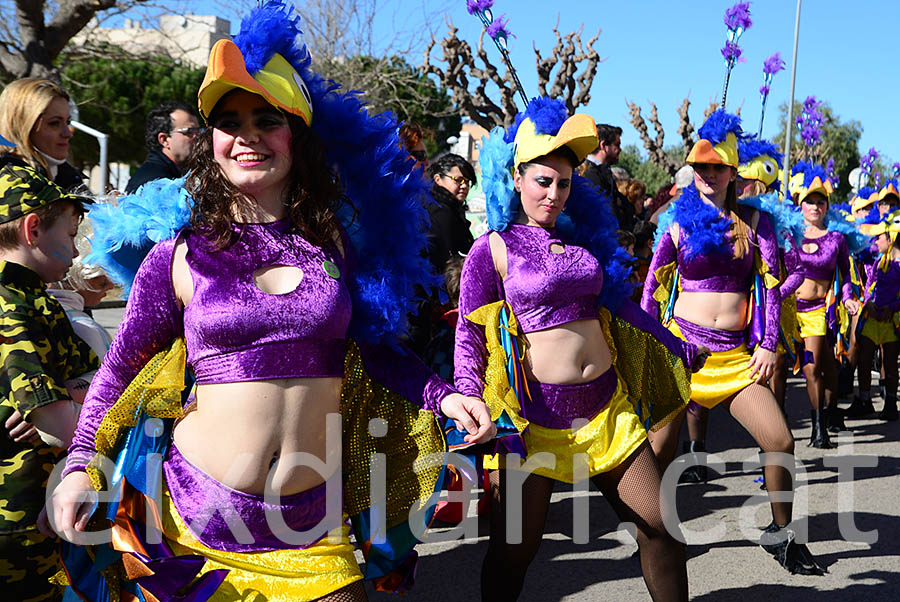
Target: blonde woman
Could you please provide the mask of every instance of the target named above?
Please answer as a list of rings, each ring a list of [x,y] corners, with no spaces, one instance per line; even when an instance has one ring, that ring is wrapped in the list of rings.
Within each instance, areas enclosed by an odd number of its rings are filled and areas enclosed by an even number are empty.
[[[15,145],[12,147],[0,147],[0,166],[12,163],[37,169],[67,191],[83,183],[84,175],[68,163],[69,141],[72,136],[70,125],[70,98],[66,91],[53,81],[39,78],[27,78],[13,81],[0,94],[0,134]]]

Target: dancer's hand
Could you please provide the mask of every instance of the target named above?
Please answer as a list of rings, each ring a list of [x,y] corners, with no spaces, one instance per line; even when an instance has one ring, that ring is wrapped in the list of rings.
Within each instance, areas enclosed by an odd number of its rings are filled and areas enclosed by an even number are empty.
[[[755,383],[764,384],[774,375],[776,359],[776,353],[760,347],[758,347],[753,354],[749,363],[749,367],[751,371],[751,378],[755,378]]]
[[[64,478],[53,492],[47,503],[47,516],[49,523],[39,524],[45,534],[53,536],[57,535],[74,544],[83,544],[87,543],[85,532],[90,518],[97,505],[98,495],[91,484],[89,477],[85,472],[77,471],[69,474]],[[44,532],[47,527],[51,528],[49,533]]]
[[[475,444],[482,443],[491,439],[495,436],[497,431],[496,426],[491,420],[489,410],[484,402],[477,398],[456,393],[446,396],[441,402],[441,411],[443,415],[455,421],[458,429],[467,431],[468,434],[464,436],[464,441]]]
[[[695,362],[696,365],[692,367],[692,372],[697,372],[701,370],[704,366],[706,361],[710,357],[711,353],[710,349],[704,345],[697,345],[697,358]]]
[[[844,301],[844,305],[848,312],[851,316],[855,315],[859,312],[860,308],[860,301],[851,298]]]
[[[34,444],[40,443],[40,436],[35,426],[29,422],[25,421],[19,411],[15,410],[7,419],[4,424],[10,438],[17,442],[21,442],[28,441]]]

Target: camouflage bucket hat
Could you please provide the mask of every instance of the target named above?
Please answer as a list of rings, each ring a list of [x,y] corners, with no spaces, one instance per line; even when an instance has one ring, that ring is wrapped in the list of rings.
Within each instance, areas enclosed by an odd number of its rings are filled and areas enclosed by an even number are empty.
[[[67,193],[41,173],[29,167],[8,164],[0,169],[0,223],[7,223],[25,215],[30,212],[57,201],[68,200],[84,204],[94,203],[94,199],[90,197]]]

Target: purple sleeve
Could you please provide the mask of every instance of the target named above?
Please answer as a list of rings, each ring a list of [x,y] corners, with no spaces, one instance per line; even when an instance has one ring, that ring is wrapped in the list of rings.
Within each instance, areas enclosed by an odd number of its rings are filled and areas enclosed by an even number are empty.
[[[776,280],[780,278],[780,270],[777,239],[769,215],[761,212],[757,230],[757,237],[762,261],[766,264],[768,271]],[[766,285],[765,314],[765,334],[760,346],[770,351],[776,352],[780,330],[781,298],[780,289],[777,285],[770,288]]]
[[[183,314],[174,294],[171,271],[175,240],[158,243],[146,256],[136,274],[122,322],[100,368],[92,380],[69,451],[63,476],[71,472],[83,470],[95,454],[95,436],[101,421],[128,385],[152,357],[183,333]]]
[[[500,300],[499,277],[494,266],[489,244],[489,234],[485,234],[475,241],[465,261],[461,276],[460,291],[459,318],[457,323],[454,354],[454,368],[455,384],[460,393],[481,398],[483,393],[486,364],[486,340],[483,326],[470,322],[465,316],[482,306]]]
[[[359,347],[364,366],[370,377],[415,404],[440,416],[440,404],[445,397],[456,392],[454,388],[434,373],[407,347],[403,346],[397,351],[384,344],[375,344],[359,342]]]
[[[700,356],[696,345],[678,338],[662,325],[659,321],[630,300],[624,300],[615,317],[652,336],[667,348],[669,352],[681,358],[684,363],[692,372],[700,369]]]
[[[656,277],[656,272],[659,268],[675,261],[677,257],[677,250],[669,232],[667,230],[662,236],[653,255],[647,275],[643,290],[641,302],[641,308],[658,321],[660,317],[660,312],[659,305],[653,295],[660,285]]]
[[[855,298],[851,276],[850,267],[850,261],[849,250],[847,240],[844,235],[840,235],[837,257],[837,267],[842,284],[841,293],[842,291],[842,301]]]
[[[780,287],[780,296],[783,300],[794,293],[804,281],[804,274],[799,253],[797,249],[792,245],[790,250],[785,253],[785,268],[787,276],[785,280]]]

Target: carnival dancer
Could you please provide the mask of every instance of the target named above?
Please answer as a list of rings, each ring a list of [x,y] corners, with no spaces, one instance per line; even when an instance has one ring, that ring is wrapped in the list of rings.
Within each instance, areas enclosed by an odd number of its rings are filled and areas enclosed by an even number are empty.
[[[513,424],[520,435],[501,439],[500,454],[491,468],[492,499],[490,544],[482,566],[482,600],[517,600],[526,572],[540,545],[554,481],[573,482],[592,479],[621,519],[635,522],[644,580],[654,600],[685,600],[688,594],[684,549],[665,529],[660,510],[660,474],[644,428],[658,428],[687,404],[688,368],[701,366],[705,350],[675,339],[630,301],[628,256],[616,245],[616,223],[608,201],[572,170],[597,146],[596,126],[590,117],[579,114],[569,117],[563,102],[536,97],[507,133],[497,127],[482,147],[480,157],[490,231],[475,241],[463,267],[455,351],[455,384],[462,393],[485,398],[493,419]],[[519,495],[511,492],[512,472],[520,467],[507,452],[526,456],[528,474]],[[519,526],[522,538],[516,543],[508,526]]]
[[[850,253],[859,251],[862,246],[857,242],[863,239],[851,224],[834,211],[829,211],[829,198],[831,191],[824,168],[812,166],[804,173],[804,181],[799,200],[806,227],[805,236],[800,246],[793,249],[786,257],[788,276],[780,288],[782,297],[796,292],[800,331],[806,353],[803,369],[810,401],[812,430],[809,445],[818,448],[833,448],[828,432],[830,426],[842,427],[842,417],[836,404],[837,378],[837,367],[835,359],[835,343],[841,349],[847,349],[846,335],[850,317],[858,313],[859,305],[851,276]]]
[[[782,155],[774,144],[765,140],[748,139],[739,141],[738,150],[739,161],[736,190],[740,203],[759,208],[776,215],[783,216],[790,211],[778,199],[780,184],[778,176],[782,167]],[[786,386],[788,364],[795,365],[798,341],[795,303],[793,298],[781,300],[781,328],[778,341],[774,371],[769,383],[779,405],[783,408]],[[709,409],[692,401],[685,416],[690,440],[683,442],[683,453],[705,452]],[[678,482],[705,482],[707,478],[707,466],[696,464],[685,469]],[[783,278],[783,259],[785,248],[779,247],[779,279]],[[786,232],[782,239],[786,243],[792,233]],[[790,229],[791,223],[785,225]]]
[[[896,179],[888,179],[878,193],[878,208],[880,213],[885,216],[895,211],[900,205],[900,185]]]
[[[694,182],[660,219],[659,239],[642,298],[642,306],[677,335],[698,344],[706,344],[713,351],[704,368],[691,377],[691,399],[707,409],[722,405],[747,429],[764,452],[793,453],[794,441],[783,414],[765,382],[773,375],[780,314],[777,242],[769,216],[755,209],[737,205],[738,138],[742,137],[739,118],[720,110],[712,113],[699,131],[700,138],[686,159],[695,169]],[[792,573],[819,574],[823,571],[804,544],[797,544],[790,526],[793,503],[788,499],[793,489],[790,472],[774,460],[766,456],[764,472],[774,518],[759,543]],[[683,414],[649,437],[662,467],[667,467],[675,454]],[[757,346],[751,356],[747,340]]]
[[[149,450],[162,454],[161,496],[155,509],[161,522],[162,544],[141,538],[141,504],[122,502],[115,517],[113,545],[122,555],[123,595],[161,599],[366,600],[361,574],[350,543],[346,516],[370,490],[357,485],[381,439],[345,433],[368,424],[362,411],[406,424],[418,443],[429,444],[434,416],[406,402],[460,421],[470,442],[486,441],[495,431],[484,402],[460,395],[396,343],[416,283],[427,284],[420,196],[425,189],[397,140],[397,124],[387,116],[369,117],[361,101],[312,72],[306,47],[298,44],[299,18],[277,0],[254,10],[235,39],[216,42],[199,95],[199,110],[210,127],[199,138],[184,192],[175,180],[152,184],[141,193],[191,197],[190,227],[152,248],[136,273],[124,319],[86,400],[64,473],[52,501],[55,528],[70,542],[83,541],[91,511],[90,494],[102,480],[95,463],[124,429],[128,432],[114,478],[126,471],[128,492],[153,490],[127,463],[130,452],[151,463]],[[341,463],[334,458],[337,442],[327,435],[329,417],[344,414],[344,513],[331,513],[332,492],[341,492]],[[141,436],[143,424],[130,420],[134,414],[177,418],[171,437]],[[182,411],[180,394],[185,361],[197,378],[196,401]],[[67,562],[71,586],[87,599],[107,585],[74,574]],[[310,455],[326,465],[318,471],[297,463],[298,454]],[[420,484],[392,482],[392,501]],[[356,538],[367,553],[382,545],[357,531]],[[400,464],[411,464],[409,440]],[[159,390],[166,379],[180,381]]]
[[[884,406],[877,418],[887,421],[897,421],[898,353],[900,349],[900,338],[897,333],[900,322],[900,252],[897,235],[900,230],[900,213],[895,212],[885,217],[876,227],[868,228],[865,233],[873,237],[879,254],[876,261],[867,267],[867,284],[857,335],[859,346],[859,391],[857,399],[863,404],[871,406],[871,369],[876,349],[881,348],[885,377]]]

